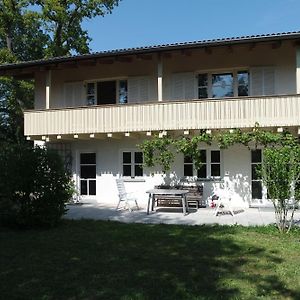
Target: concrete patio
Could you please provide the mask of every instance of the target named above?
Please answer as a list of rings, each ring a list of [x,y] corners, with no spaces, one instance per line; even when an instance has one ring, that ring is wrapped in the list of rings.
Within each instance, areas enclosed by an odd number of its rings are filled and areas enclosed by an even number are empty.
[[[112,203],[103,203],[99,204],[94,200],[90,201],[83,201],[79,204],[68,205],[68,211],[65,218],[70,219],[83,219],[106,220],[116,221],[128,223],[178,224],[189,225],[217,224],[224,225],[232,225],[237,224],[245,226],[250,226],[267,225],[275,222],[274,209],[272,208],[247,208],[245,209],[233,208],[235,213],[233,217],[227,210],[216,216],[214,214],[214,209],[210,208],[201,208],[197,210],[191,207],[188,215],[184,216],[181,208],[166,208],[161,207],[155,208],[155,211],[147,215],[146,211],[147,205],[147,201],[139,201],[140,209],[130,212],[124,209],[116,210],[116,204],[112,206]],[[300,210],[296,210],[294,219],[297,224],[300,224]]]

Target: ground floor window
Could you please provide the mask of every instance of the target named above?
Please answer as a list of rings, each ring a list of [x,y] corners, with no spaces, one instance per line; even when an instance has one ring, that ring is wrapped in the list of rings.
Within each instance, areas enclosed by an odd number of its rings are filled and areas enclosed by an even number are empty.
[[[142,152],[134,151],[123,151],[122,156],[122,166],[123,176],[132,177],[144,176],[143,175],[143,154]]]
[[[252,195],[252,199],[262,199],[262,189],[263,191],[261,176],[258,174],[257,169],[262,163],[262,151],[261,149],[257,149],[255,150],[251,150],[251,179]]]
[[[190,157],[186,156],[184,158],[184,176],[197,176],[197,178],[207,178],[220,177],[221,175],[221,155],[220,150],[206,150],[200,149],[201,160],[203,163],[200,169],[196,170],[195,169],[193,161]]]
[[[80,191],[81,195],[96,195],[96,153],[81,153],[80,156]]]

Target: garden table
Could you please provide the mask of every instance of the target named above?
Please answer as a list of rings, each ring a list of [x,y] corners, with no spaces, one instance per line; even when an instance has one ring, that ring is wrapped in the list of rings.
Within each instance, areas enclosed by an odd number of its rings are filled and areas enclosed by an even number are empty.
[[[166,195],[171,200],[173,196],[175,201],[180,195],[182,204],[183,209],[183,213],[185,216],[188,212],[188,204],[186,200],[186,195],[188,192],[188,190],[168,189],[152,189],[145,192],[149,194],[147,209],[147,214],[149,214],[150,206],[151,204],[151,211],[155,210],[154,209],[155,197],[157,195]]]

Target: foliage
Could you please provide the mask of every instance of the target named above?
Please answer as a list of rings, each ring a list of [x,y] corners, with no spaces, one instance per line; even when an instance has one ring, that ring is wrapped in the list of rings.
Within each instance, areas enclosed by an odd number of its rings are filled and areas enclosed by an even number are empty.
[[[34,148],[26,146],[15,146],[10,145],[1,147],[0,152],[0,223],[15,225],[22,227],[41,226],[54,226],[59,222],[61,217],[66,211],[65,202],[72,196],[73,190],[73,186],[69,175],[66,174],[61,160],[57,153],[38,147]]]
[[[277,226],[280,232],[289,232],[293,224],[293,219],[295,208],[300,199],[299,196],[300,164],[300,146],[295,142],[290,144],[279,147],[269,147],[264,150],[264,160],[260,171],[263,182],[267,188],[269,197],[273,203],[275,209],[275,213]]]
[[[63,1],[59,0],[34,0],[34,4],[38,6],[41,10],[41,18],[44,22],[44,30],[49,40],[46,51],[48,57],[57,56],[63,56],[71,54],[73,52],[82,54],[90,52],[89,43],[91,39],[88,35],[87,31],[82,28],[82,22],[87,19],[91,19],[98,16],[103,16],[112,12],[113,8],[119,4],[120,0],[67,0]]]
[[[0,3],[0,64],[41,59],[47,57],[76,54],[81,54],[88,53],[90,49],[88,45],[91,40],[86,31],[81,27],[84,20],[111,13],[113,9],[121,0],[86,0],[82,1],[76,0],[2,0]],[[10,77],[0,77],[0,144],[8,141],[14,143],[26,142],[23,135],[23,110],[33,108],[33,81],[18,81]]]

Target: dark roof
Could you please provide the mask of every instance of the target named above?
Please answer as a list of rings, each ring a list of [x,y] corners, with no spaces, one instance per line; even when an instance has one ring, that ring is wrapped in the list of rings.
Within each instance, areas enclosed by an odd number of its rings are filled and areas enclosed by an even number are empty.
[[[158,52],[164,52],[174,50],[192,49],[197,48],[222,46],[255,42],[270,42],[282,40],[295,40],[300,39],[300,31],[295,31],[291,32],[274,33],[268,34],[252,35],[236,37],[213,39],[195,41],[174,43],[140,47],[119,49],[96,52],[90,54],[56,57],[47,59],[43,59],[17,63],[0,65],[0,72],[2,71],[25,68],[35,66],[43,66],[60,63],[65,63],[74,61],[94,59],[138,54],[144,54]]]

